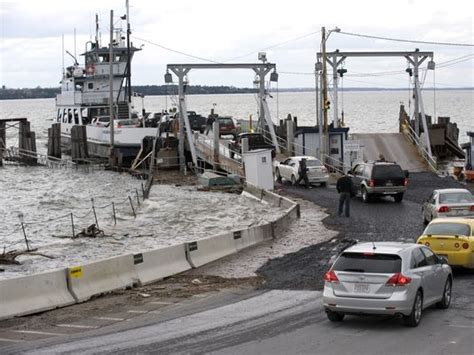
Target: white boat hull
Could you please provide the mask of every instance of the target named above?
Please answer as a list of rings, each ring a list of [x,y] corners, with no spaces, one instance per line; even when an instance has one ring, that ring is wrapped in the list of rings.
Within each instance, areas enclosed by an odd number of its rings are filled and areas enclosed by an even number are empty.
[[[157,128],[129,127],[131,128],[115,128],[114,133],[114,145],[115,149],[122,153],[123,158],[134,158],[137,154],[141,147],[142,143],[144,137],[149,136],[155,137],[157,132]],[[87,142],[89,155],[96,157],[108,157],[110,153],[110,137],[111,131],[109,127],[94,126],[86,125]],[[70,124],[61,124],[61,139],[63,147],[68,152],[71,148],[71,130],[74,125]]]

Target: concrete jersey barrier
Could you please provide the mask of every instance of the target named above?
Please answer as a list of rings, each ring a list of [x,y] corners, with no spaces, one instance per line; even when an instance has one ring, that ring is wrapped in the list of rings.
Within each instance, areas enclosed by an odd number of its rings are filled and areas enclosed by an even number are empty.
[[[160,280],[166,277],[178,274],[192,268],[186,258],[186,248],[185,244],[178,245],[166,247],[134,255],[134,260],[136,272],[139,280],[141,284],[145,284]]]
[[[115,290],[134,286],[138,282],[145,284],[198,267],[262,242],[276,238],[282,231],[286,229],[292,220],[300,217],[299,204],[272,192],[247,185],[245,190],[260,200],[274,206],[286,209],[284,216],[266,224],[243,230],[239,230],[175,246],[171,246],[133,255],[125,255],[94,262],[80,266],[17,278],[0,281],[0,319],[29,314],[56,308],[88,300],[90,297]]]
[[[220,235],[192,242],[186,243],[186,253],[188,261],[193,268],[196,268],[203,265],[229,255],[236,253],[237,249],[234,239],[234,233],[231,232]]]
[[[66,269],[58,270],[10,279],[0,281],[0,319],[4,319],[19,316],[31,314],[74,304],[75,300],[69,292],[67,286],[66,273]]]
[[[111,258],[75,267],[68,268],[68,286],[71,293],[78,303],[88,300],[90,297],[115,290],[133,286],[139,280],[135,270],[133,255],[130,254]]]
[[[242,250],[249,247],[256,245],[264,241],[268,240],[272,240],[274,237],[274,232],[272,227],[272,223],[266,223],[268,224],[253,227],[244,230],[238,231],[233,231],[235,245],[238,251]]]

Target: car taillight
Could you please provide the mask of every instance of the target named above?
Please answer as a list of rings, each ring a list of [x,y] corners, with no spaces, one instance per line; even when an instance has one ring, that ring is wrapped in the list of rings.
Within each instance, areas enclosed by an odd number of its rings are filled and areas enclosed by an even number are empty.
[[[395,273],[394,275],[390,277],[386,284],[388,286],[403,286],[408,284],[411,282],[411,278],[408,277],[403,275],[400,273]]]
[[[338,283],[339,281],[334,271],[332,270],[330,270],[325,273],[324,278],[325,281],[330,282]]]
[[[426,245],[424,246],[430,247],[430,243],[428,242],[423,243]]]
[[[375,185],[375,181],[371,179],[371,180],[368,181],[368,186],[370,187],[374,187]]]
[[[440,206],[438,210],[438,212],[443,212],[441,213],[449,212],[449,207],[447,206]]]
[[[406,177],[404,180],[404,186],[407,186],[408,184],[408,180]]]
[[[460,246],[460,244],[456,242],[454,245],[455,248],[459,248]]]
[[[474,212],[474,205],[471,205],[470,210],[472,212]]]
[[[468,249],[469,247],[469,243],[465,242],[462,244],[463,249]]]

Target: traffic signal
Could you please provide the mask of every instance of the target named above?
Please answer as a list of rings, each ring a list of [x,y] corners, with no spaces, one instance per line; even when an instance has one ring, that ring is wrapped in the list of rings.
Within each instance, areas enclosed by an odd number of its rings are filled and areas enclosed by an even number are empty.
[[[324,108],[325,110],[329,110],[330,108],[330,102],[331,101],[327,100],[325,102]]]

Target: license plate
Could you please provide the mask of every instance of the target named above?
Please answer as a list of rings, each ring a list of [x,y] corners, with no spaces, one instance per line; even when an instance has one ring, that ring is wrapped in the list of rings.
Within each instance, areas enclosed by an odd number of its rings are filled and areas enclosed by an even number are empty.
[[[461,210],[456,214],[461,215],[466,215],[470,214],[470,211],[468,210]]]
[[[354,291],[360,293],[369,293],[370,289],[369,284],[365,283],[356,283],[354,286]]]
[[[393,183],[392,182],[388,182],[384,185],[389,186],[393,186]]]

